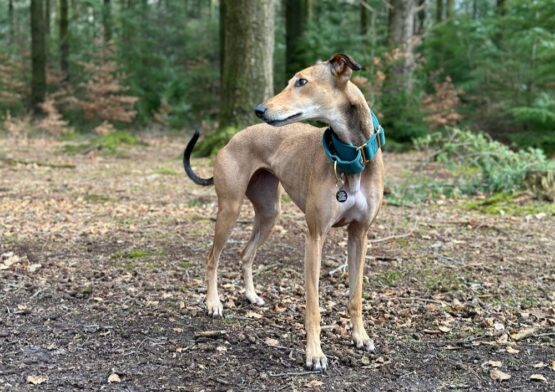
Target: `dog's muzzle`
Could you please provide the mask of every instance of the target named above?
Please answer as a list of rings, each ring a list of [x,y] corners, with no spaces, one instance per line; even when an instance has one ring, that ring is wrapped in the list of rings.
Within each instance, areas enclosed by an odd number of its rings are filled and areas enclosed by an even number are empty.
[[[264,104],[258,104],[255,109],[255,113],[258,118],[264,119],[264,115],[268,109]]]

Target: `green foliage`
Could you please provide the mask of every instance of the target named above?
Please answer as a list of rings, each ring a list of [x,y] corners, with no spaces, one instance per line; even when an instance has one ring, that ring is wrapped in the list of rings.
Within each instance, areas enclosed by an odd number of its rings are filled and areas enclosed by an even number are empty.
[[[382,115],[380,119],[382,125],[386,131],[388,141],[386,145],[386,150],[405,150],[410,148],[412,141],[417,138],[423,136],[427,133],[428,128],[424,121],[424,115],[421,109],[419,97],[417,95],[402,93],[385,93],[378,98],[377,109]]]
[[[224,147],[234,134],[238,133],[238,129],[234,127],[227,127],[215,130],[209,134],[195,147],[194,152],[194,156],[201,157],[213,156],[223,147]]]
[[[416,140],[415,144],[418,148],[433,149],[436,160],[444,163],[452,167],[471,167],[479,170],[475,175],[461,177],[459,188],[465,191],[508,192],[523,190],[527,188],[527,176],[531,173],[541,173],[547,176],[555,170],[555,163],[547,158],[542,150],[531,148],[514,152],[505,145],[493,140],[488,136],[482,133],[475,133],[454,128],[450,130],[445,134],[435,133]]]
[[[136,136],[125,131],[117,131],[104,136],[93,137],[83,143],[73,144],[68,144],[63,147],[63,151],[70,154],[85,154],[94,151],[100,151],[105,154],[117,154],[123,145],[145,145],[147,144],[139,140]]]
[[[469,209],[477,210],[484,213],[497,215],[502,214],[506,214],[519,216],[545,214],[551,216],[555,216],[555,204],[551,202],[533,201],[527,199],[526,194],[509,192],[500,192],[492,195],[484,200],[473,200],[466,203],[465,207]],[[524,198],[525,203],[520,202],[519,200]]]
[[[475,19],[461,14],[446,22],[434,26],[420,48],[420,52],[426,60],[421,70],[423,78],[439,70],[441,77],[450,76],[457,87],[462,89],[464,103],[461,112],[466,119],[466,125],[475,129],[482,129],[499,139],[516,141],[519,147],[540,147],[550,155],[555,149],[555,108],[553,104],[555,97],[555,15],[552,0],[513,0],[508,5],[506,14],[501,16],[490,12],[490,16]]]

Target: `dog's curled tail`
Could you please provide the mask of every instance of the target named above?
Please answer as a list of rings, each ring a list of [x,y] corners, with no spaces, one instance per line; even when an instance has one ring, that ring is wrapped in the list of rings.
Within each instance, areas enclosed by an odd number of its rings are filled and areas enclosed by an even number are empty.
[[[198,139],[200,134],[196,128],[193,136],[187,145],[184,151],[183,158],[183,163],[184,169],[188,177],[195,183],[199,185],[206,186],[213,185],[214,183],[213,177],[206,179],[202,178],[195,174],[192,168],[191,169],[190,159],[193,149]]]

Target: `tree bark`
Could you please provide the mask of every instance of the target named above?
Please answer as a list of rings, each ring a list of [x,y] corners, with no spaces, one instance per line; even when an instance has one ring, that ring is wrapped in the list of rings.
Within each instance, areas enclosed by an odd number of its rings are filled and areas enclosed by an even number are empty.
[[[304,63],[298,45],[308,26],[312,17],[313,9],[313,0],[286,0],[286,80],[288,80],[298,71],[308,65]]]
[[[13,0],[9,0],[8,3],[8,10],[9,30],[9,41],[10,45],[13,45],[15,41],[15,24],[14,15]]]
[[[226,3],[225,18],[225,46],[223,83],[220,118],[222,125],[244,126],[255,122],[254,107],[273,94],[273,73],[274,23],[273,0],[234,0]]]
[[[422,35],[425,31],[426,15],[426,0],[418,0],[417,2],[419,10],[418,9],[416,24],[415,30],[416,34]]]
[[[45,0],[45,11],[44,9],[45,17],[45,32],[48,37],[50,35],[51,27],[51,4],[50,0]]]
[[[362,36],[366,36],[368,32],[369,25],[368,21],[369,11],[361,1],[360,8],[360,33]]]
[[[63,75],[66,80],[69,79],[69,49],[70,51],[69,42],[69,30],[68,7],[68,0],[60,0],[60,11],[59,26],[60,58],[60,68]]]
[[[31,102],[33,110],[36,115],[42,114],[41,105],[44,101],[46,93],[46,51],[45,28],[44,0],[31,0],[30,8],[31,36],[32,75],[31,80]]]
[[[389,18],[389,45],[391,49],[398,49],[400,53],[399,59],[395,61],[389,76],[388,88],[391,90],[409,92],[412,88],[413,83],[412,76],[414,65],[414,49],[415,43],[414,34],[414,28],[415,0],[390,0],[391,6]]]
[[[220,22],[219,31],[219,37],[220,41],[219,43],[220,65],[220,86],[223,86],[224,63],[225,51],[225,20],[226,4],[228,0],[220,0],[219,17],[219,24]]]
[[[104,41],[105,45],[108,45],[112,39],[112,28],[111,5],[111,0],[104,0],[103,5],[103,33]]]
[[[501,16],[505,15],[507,10],[506,5],[506,0],[496,0],[496,14],[500,16]]]
[[[440,23],[443,19],[443,0],[436,0],[436,23]]]
[[[454,9],[455,3],[454,5],[454,0],[447,0],[447,9],[446,7],[447,18],[450,19],[454,17]]]

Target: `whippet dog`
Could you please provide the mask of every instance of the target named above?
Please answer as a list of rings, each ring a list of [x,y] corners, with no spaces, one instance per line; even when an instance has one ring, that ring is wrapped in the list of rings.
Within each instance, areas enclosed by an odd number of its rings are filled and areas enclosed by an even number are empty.
[[[348,240],[349,312],[352,324],[352,339],[357,348],[370,351],[374,350],[374,344],[365,329],[362,314],[362,289],[368,230],[382,203],[384,184],[384,167],[379,143],[372,157],[363,156],[360,162],[363,166],[359,173],[344,172],[327,155],[322,142],[324,129],[299,122],[306,120],[318,120],[330,126],[325,132],[332,132],[335,139],[360,151],[380,129],[373,121],[373,115],[362,92],[350,80],[352,71],[362,69],[349,55],[336,54],[327,61],[318,63],[295,74],[283,91],[257,107],[254,113],[266,123],[251,126],[235,134],[226,146],[220,150],[215,159],[212,179],[202,179],[194,173],[188,161],[198,137],[197,130],[184,151],[184,165],[188,176],[196,183],[202,185],[214,184],[218,200],[218,207],[213,244],[206,263],[207,295],[206,304],[209,315],[222,316],[223,307],[217,289],[217,271],[220,255],[239,214],[244,195],[252,202],[255,214],[252,236],[241,253],[242,267],[246,297],[252,304],[263,305],[264,301],[255,291],[252,274],[252,265],[257,249],[267,239],[280,212],[280,197],[283,189],[304,213],[307,225],[304,264],[304,274],[306,293],[305,327],[307,336],[306,347],[306,365],[309,369],[325,371],[329,363],[321,348],[320,335],[319,280],[323,243],[331,227],[347,226]]]

